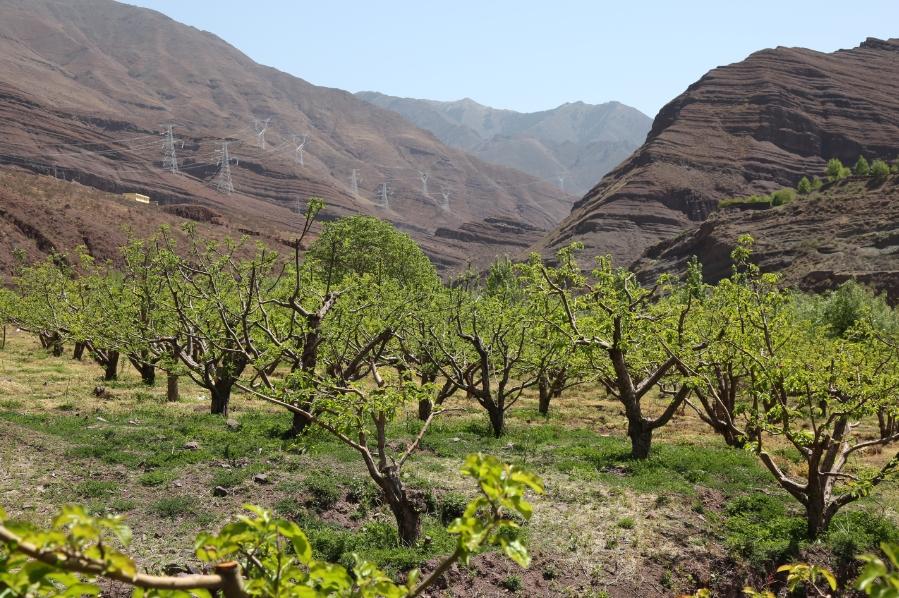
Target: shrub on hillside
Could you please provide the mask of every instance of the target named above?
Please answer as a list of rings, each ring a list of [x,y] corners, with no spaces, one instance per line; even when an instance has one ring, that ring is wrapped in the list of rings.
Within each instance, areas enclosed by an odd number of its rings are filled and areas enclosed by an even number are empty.
[[[875,159],[871,164],[870,169],[870,175],[874,178],[878,180],[882,180],[886,178],[890,173],[890,168],[888,164],[884,161],[879,159]]]
[[[825,173],[831,181],[838,180],[848,177],[851,173],[850,169],[844,166],[840,160],[836,158],[832,158],[827,163],[826,169]]]
[[[868,176],[870,173],[870,166],[868,162],[864,156],[860,155],[853,168],[853,173],[858,176]]]
[[[777,206],[784,205],[793,201],[796,197],[796,193],[793,189],[785,188],[772,193],[771,198],[771,206]]]
[[[804,175],[797,185],[797,191],[801,194],[806,195],[812,191],[812,182]]]

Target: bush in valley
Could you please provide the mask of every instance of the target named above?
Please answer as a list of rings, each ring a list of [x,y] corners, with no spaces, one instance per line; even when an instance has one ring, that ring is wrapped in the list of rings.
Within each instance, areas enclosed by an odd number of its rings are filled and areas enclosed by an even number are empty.
[[[870,166],[866,158],[862,155],[860,155],[855,164],[853,168],[853,173],[857,176],[868,176],[870,173]]]
[[[805,195],[809,194],[813,190],[813,186],[811,181],[804,175],[800,180],[797,186],[797,190],[800,194]]]

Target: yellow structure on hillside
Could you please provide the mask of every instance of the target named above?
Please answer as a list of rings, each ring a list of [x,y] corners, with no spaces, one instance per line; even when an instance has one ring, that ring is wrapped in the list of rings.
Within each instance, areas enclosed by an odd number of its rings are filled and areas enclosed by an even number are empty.
[[[135,193],[123,193],[122,196],[123,198],[128,200],[146,204],[150,204],[150,197],[146,195]]]

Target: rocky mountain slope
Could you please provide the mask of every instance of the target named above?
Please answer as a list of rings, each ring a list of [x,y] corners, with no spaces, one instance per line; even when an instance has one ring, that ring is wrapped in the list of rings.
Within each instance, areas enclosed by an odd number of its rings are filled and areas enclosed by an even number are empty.
[[[722,209],[688,233],[650,248],[635,265],[640,276],[648,281],[664,271],[683,271],[691,255],[700,256],[705,277],[710,281],[716,281],[731,274],[730,253],[739,234],[751,234],[754,239],[754,259],[764,271],[778,272],[786,283],[806,290],[821,291],[852,278],[888,294],[892,301],[899,302],[899,175],[892,175],[883,182],[855,177],[828,184],[818,191],[782,206],[762,210],[733,208]]]
[[[575,240],[584,242],[590,254],[612,254],[619,264],[630,265],[649,247],[693,228],[708,217],[720,199],[794,186],[802,176],[822,172],[827,158],[836,157],[850,164],[860,155],[892,159],[899,154],[899,41],[869,39],[856,48],[827,54],[800,48],[776,48],[754,53],[744,61],[712,70],[660,111],[644,144],[627,161],[610,173],[577,203],[568,218],[536,246],[547,254]]]
[[[435,235],[437,229],[453,231],[466,227],[494,228],[487,219],[500,219],[528,229],[545,230],[565,217],[572,201],[551,185],[511,169],[489,164],[439,142],[433,135],[413,126],[393,112],[382,110],[343,91],[318,86],[256,63],[214,35],[175,22],[160,13],[107,0],[0,0],[0,164],[77,181],[108,191],[139,191],[163,203],[200,203],[249,229],[257,229],[273,236],[289,235],[296,222],[289,214],[314,194],[327,200],[326,219],[349,213],[370,213],[392,221],[412,235],[444,269],[451,270],[514,247],[457,241]],[[162,124],[173,124],[180,175],[163,171]],[[217,190],[218,156],[223,140],[228,140],[234,192],[228,195]],[[428,190],[425,194],[419,172],[429,172]],[[381,184],[390,186],[386,199],[376,193]],[[264,136],[256,135],[268,122]]]
[[[560,176],[565,190],[581,195],[591,188],[600,178],[630,155],[644,140],[650,128],[651,119],[634,108],[615,102],[592,105],[581,102],[567,103],[554,109],[532,113],[524,113],[487,107],[467,98],[459,101],[449,102],[394,97],[375,92],[358,92],[357,96],[380,107],[395,111],[414,124],[433,133],[444,143],[467,151],[486,161],[512,167],[537,176],[555,185],[560,185]]]

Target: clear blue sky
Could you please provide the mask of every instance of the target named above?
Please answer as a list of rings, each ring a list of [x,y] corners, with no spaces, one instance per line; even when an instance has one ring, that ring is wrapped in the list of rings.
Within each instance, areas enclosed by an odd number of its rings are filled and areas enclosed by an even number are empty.
[[[869,0],[855,4],[830,0],[679,1],[529,0],[354,0],[128,0],[134,4],[156,9],[179,21],[215,33],[256,60],[318,84],[352,91],[373,90],[393,95],[448,100],[470,97],[490,106],[527,111],[548,109],[568,101],[602,102],[614,99],[636,107],[650,116],[711,68],[740,60],[755,50],[779,45],[807,47],[825,52],[855,46],[867,37],[899,37],[899,0]]]

